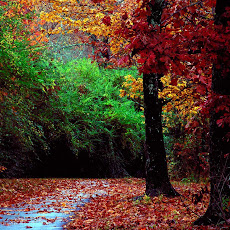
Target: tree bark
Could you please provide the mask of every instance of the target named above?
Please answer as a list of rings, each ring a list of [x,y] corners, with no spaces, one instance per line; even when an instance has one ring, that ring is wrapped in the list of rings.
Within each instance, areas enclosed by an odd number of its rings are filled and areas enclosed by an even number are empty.
[[[229,207],[227,207],[227,202],[229,202],[230,194],[230,186],[229,182],[230,176],[230,158],[229,154],[230,146],[228,141],[226,137],[227,133],[230,132],[230,128],[227,124],[223,127],[219,127],[216,122],[224,115],[222,111],[217,113],[214,108],[211,113],[210,120],[210,151],[209,155],[210,169],[210,181],[211,187],[210,196],[210,200],[208,208],[204,215],[194,222],[195,225],[202,225],[217,224],[223,221],[229,222],[230,215],[229,214]],[[212,88],[213,94],[226,95],[230,96],[230,86],[229,82],[230,78],[229,72],[224,71],[229,68],[229,60],[224,59],[220,51],[218,58],[219,63],[221,63],[221,68],[214,66],[213,65]],[[226,26],[229,19],[222,17],[226,7],[230,7],[230,0],[217,0],[216,5],[216,9],[215,24],[220,25]]]
[[[161,118],[162,110],[162,103],[158,97],[158,91],[160,83],[160,79],[163,75],[155,74],[144,74],[143,79],[144,96],[145,112],[146,144],[145,148],[146,166],[146,194],[150,196],[157,196],[160,194],[164,194],[171,197],[179,195],[174,189],[171,184],[169,179],[167,167],[166,154],[163,138],[162,123],[162,116]]]
[[[146,174],[146,194],[150,196],[157,196],[160,194],[164,194],[171,197],[179,195],[174,189],[171,184],[169,179],[167,166],[166,155],[164,144],[162,126],[162,101],[159,100],[158,95],[158,91],[162,85],[160,78],[164,75],[160,73],[158,74],[151,73],[153,74],[143,74],[143,82],[145,114],[146,144],[145,142]],[[154,26],[156,25],[160,25],[161,21],[161,17],[163,9],[164,0],[155,0],[154,3],[148,3],[151,10],[151,15],[147,17],[148,23]]]

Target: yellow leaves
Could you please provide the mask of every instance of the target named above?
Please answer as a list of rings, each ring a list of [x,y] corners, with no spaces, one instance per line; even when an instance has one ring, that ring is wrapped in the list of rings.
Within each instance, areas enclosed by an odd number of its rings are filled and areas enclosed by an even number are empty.
[[[32,6],[40,3],[41,0],[17,0],[18,3],[25,5]]]
[[[62,29],[61,27],[58,27],[54,29],[51,33],[53,34],[57,34],[61,33]]]
[[[126,95],[126,91],[122,89],[120,91],[120,97],[124,97]]]
[[[113,0],[108,0],[102,1],[98,4],[88,0],[76,1],[78,0],[29,0],[28,3],[30,5],[36,5],[36,9],[40,12],[40,17],[42,21],[47,23],[47,25],[57,24],[55,28],[51,26],[42,26],[47,29],[46,33],[52,34],[65,33],[63,32],[70,34],[77,30],[85,32],[94,35],[98,38],[105,37],[110,37],[109,44],[112,54],[118,54],[129,42],[121,38],[115,31],[121,27],[122,16],[125,12],[129,15],[137,7],[138,3],[131,1],[126,0],[121,3],[117,4],[117,1]],[[110,17],[110,23],[107,24],[102,21],[106,17]],[[129,17],[129,23],[131,26],[132,22]],[[62,30],[58,27],[62,26]],[[24,0],[17,0],[22,1]]]
[[[45,20],[47,22],[53,22],[60,23],[62,20],[61,16],[60,16],[56,14],[54,13],[56,12],[51,12],[47,13],[43,11],[41,11],[40,16],[41,20]]]
[[[96,18],[101,19],[105,16],[103,13],[100,12],[96,14]]]
[[[48,17],[48,13],[47,13],[43,11],[40,12],[40,17],[42,20],[46,20]]]
[[[169,85],[170,79],[170,75],[168,75],[170,74],[166,75],[161,78],[161,81],[165,86],[166,84]]]
[[[171,85],[171,77],[172,76],[168,75],[164,76],[161,80],[164,86],[164,90],[159,92],[159,97],[165,100],[170,100],[163,108],[163,112],[168,114],[167,117],[170,113],[174,113],[183,120],[187,122],[189,122],[191,118],[195,116],[201,108],[197,105],[198,100],[200,100],[200,95],[197,94],[194,90],[194,85],[190,82],[182,77],[178,77],[177,86]],[[168,121],[166,117],[165,119],[166,123],[166,126],[170,126],[169,119]],[[203,100],[202,97],[201,100]]]
[[[122,97],[126,95],[130,97],[131,98],[136,98],[140,97],[143,98],[142,91],[143,93],[143,82],[142,78],[135,79],[132,75],[129,75],[125,76],[126,81],[121,85],[126,89],[124,90],[120,90],[120,96]]]
[[[121,38],[117,39],[119,38],[113,37],[115,38],[111,39],[110,44],[110,49],[113,54],[115,54],[119,53],[119,52],[124,46],[125,48],[127,44],[128,45],[129,42]]]
[[[85,23],[89,21],[88,17],[87,19],[86,17],[84,20],[83,18],[83,23]]]
[[[64,7],[60,10],[63,12],[69,12],[69,9],[66,7]]]

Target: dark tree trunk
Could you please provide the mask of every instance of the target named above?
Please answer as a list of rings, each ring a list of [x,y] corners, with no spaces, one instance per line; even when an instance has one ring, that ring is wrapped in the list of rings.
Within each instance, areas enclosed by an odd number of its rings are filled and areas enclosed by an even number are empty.
[[[171,184],[169,179],[167,167],[166,154],[163,137],[162,126],[162,103],[158,97],[158,90],[161,89],[162,84],[160,79],[163,75],[160,73],[156,74],[144,74],[143,77],[144,101],[145,111],[146,141],[145,145],[146,169],[146,194],[150,196],[157,196],[160,194],[164,194],[167,196],[175,196],[179,195],[174,189]],[[149,4],[151,11],[151,15],[147,19],[149,24],[152,24],[153,26],[161,24],[161,17],[163,10],[164,0],[156,0],[153,4]]]
[[[210,168],[210,181],[211,185],[210,198],[210,202],[208,208],[206,212],[202,217],[195,221],[194,225],[202,225],[217,224],[223,221],[229,221],[230,216],[229,213],[229,207],[226,207],[227,202],[229,201],[230,195],[230,186],[229,182],[230,174],[230,155],[229,157],[230,144],[227,140],[226,135],[230,130],[230,128],[227,124],[223,127],[218,127],[217,122],[223,115],[222,111],[217,113],[214,108],[211,113],[210,122],[210,152],[209,156]],[[212,84],[212,89],[214,93],[222,95],[226,95],[230,96],[230,77],[229,72],[224,71],[229,68],[229,60],[224,59],[220,52],[218,57],[221,64],[220,68],[214,65],[213,69]],[[220,16],[225,12],[225,7],[230,7],[230,0],[217,0],[216,5],[216,12],[215,23],[225,25],[226,27],[228,19]]]
[[[162,127],[162,121],[161,117],[162,109],[162,103],[158,97],[158,91],[160,83],[160,79],[162,75],[152,74],[144,74],[143,79],[144,96],[145,112],[146,138],[146,147],[145,151],[146,163],[146,194],[150,196],[157,196],[160,194],[164,194],[167,196],[174,196],[179,195],[174,189],[171,184],[169,179],[167,167],[165,147],[164,146]]]

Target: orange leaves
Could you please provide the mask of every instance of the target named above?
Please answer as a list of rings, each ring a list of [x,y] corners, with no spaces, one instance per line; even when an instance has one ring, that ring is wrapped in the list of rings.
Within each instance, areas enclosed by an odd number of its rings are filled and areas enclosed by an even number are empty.
[[[76,210],[76,215],[73,221],[64,227],[68,229],[93,229],[97,230],[102,229],[133,229],[137,230],[144,229],[192,229],[192,223],[198,216],[203,214],[208,204],[208,194],[204,193],[202,198],[197,205],[193,205],[192,198],[206,186],[203,184],[197,184],[193,183],[187,184],[176,182],[173,184],[183,197],[171,198],[167,198],[162,195],[158,197],[152,198],[143,195],[145,190],[145,183],[143,179],[139,178],[126,178],[122,179],[30,179],[0,179],[0,191],[5,191],[0,194],[0,207],[9,207],[14,204],[18,204],[21,202],[28,203],[41,204],[47,196],[57,197],[54,201],[46,207],[44,203],[39,213],[46,213],[50,207],[58,211],[68,208],[72,209],[73,205],[77,205],[76,199],[89,197],[91,201],[83,206],[79,205],[80,210]]]
[[[35,33],[30,35],[30,38],[29,36],[28,41],[30,41],[30,45],[33,46],[37,45],[38,44],[45,43],[43,42],[48,42],[48,38],[42,33],[41,32],[37,32]]]
[[[130,1],[126,0],[121,3],[114,0],[108,0],[104,1],[98,0],[87,1],[85,0],[81,1],[67,0],[57,1],[53,0],[47,1],[49,0],[40,1],[38,0],[37,3],[40,15],[43,22],[46,21],[46,23],[43,27],[44,31],[42,32],[49,34],[74,34],[74,38],[78,41],[86,43],[95,47],[93,48],[103,46],[102,42],[104,38],[109,38],[107,42],[108,49],[111,53],[111,64],[118,65],[116,60],[118,55],[123,54],[124,48],[127,44],[128,40],[121,37],[117,31],[124,26],[124,23],[131,24],[130,16],[132,12],[136,7],[137,3],[134,1]],[[80,34],[74,32],[77,30],[84,34],[84,40]],[[96,38],[92,41],[91,36]]]
[[[131,75],[127,75],[126,77],[125,75],[125,80],[126,80],[122,85],[124,89],[121,89],[120,92],[120,96],[122,97],[126,95],[131,98],[136,98],[140,97],[143,98],[143,80],[142,78],[138,78],[136,79],[132,76]]]
[[[7,168],[3,166],[0,165],[0,173],[6,170]]]
[[[27,1],[21,0],[17,0],[15,1],[9,1],[9,3],[5,9],[4,10],[4,16],[6,19],[9,18],[16,18],[14,19],[18,21],[17,27],[12,30],[13,35],[14,35],[13,39],[15,40],[16,39],[22,41],[22,40],[26,40],[30,41],[30,46],[39,45],[48,41],[48,40],[45,34],[41,32],[40,26],[45,23],[39,19],[34,12],[35,10],[35,5],[33,4],[38,4],[39,0],[31,0]],[[9,30],[11,29],[10,25],[9,27],[8,26]]]
[[[152,198],[145,196],[143,197],[145,186],[145,182],[141,179],[132,178],[128,179],[114,179],[106,180],[108,187],[108,196],[101,197],[101,196],[91,199],[91,202],[86,204],[81,210],[76,212],[76,217],[71,223],[67,225],[67,229],[133,229],[137,230],[146,229],[187,229],[191,228],[193,222],[197,217],[194,213],[199,215],[204,213],[205,208],[208,204],[208,197],[206,196],[199,205],[195,206],[192,202],[192,198],[191,194],[193,194],[201,188],[202,184],[191,184],[191,190],[189,185],[185,185],[181,183],[175,183],[175,186],[184,197],[185,198],[174,198],[170,199],[163,196]]]

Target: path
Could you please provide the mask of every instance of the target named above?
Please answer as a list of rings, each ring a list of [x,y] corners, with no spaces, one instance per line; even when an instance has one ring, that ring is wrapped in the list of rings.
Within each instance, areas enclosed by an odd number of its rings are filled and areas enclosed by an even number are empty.
[[[55,190],[48,195],[44,196],[32,197],[25,202],[16,203],[12,202],[12,205],[0,208],[0,230],[8,230],[35,229],[50,230],[52,229],[59,230],[63,229],[62,225],[64,225],[71,220],[73,216],[75,211],[81,207],[85,202],[89,202],[90,198],[99,195],[106,195],[106,192],[102,189],[107,187],[106,181],[101,180],[69,180],[65,180],[65,187],[61,186],[57,186]]]

